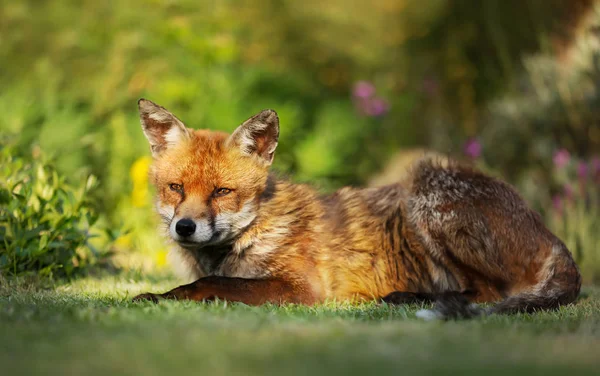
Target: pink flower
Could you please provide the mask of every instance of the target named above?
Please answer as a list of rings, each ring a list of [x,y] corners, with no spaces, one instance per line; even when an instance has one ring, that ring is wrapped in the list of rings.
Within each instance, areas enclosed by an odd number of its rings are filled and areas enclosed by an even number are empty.
[[[568,164],[570,160],[570,154],[567,150],[563,148],[564,149],[560,149],[554,153],[553,160],[554,164],[556,168],[561,169],[565,167]]]
[[[552,204],[555,211],[560,214],[561,212],[562,214],[562,207],[563,205],[561,196],[557,194],[552,197]]]
[[[572,202],[574,195],[574,191],[571,185],[569,184],[565,184],[564,187],[564,194],[567,201]]]
[[[471,138],[465,143],[463,148],[464,154],[468,156],[473,159],[476,159],[481,156],[482,150],[482,146],[480,142],[476,139],[475,138]]]
[[[362,99],[366,99],[372,97],[375,93],[375,88],[373,84],[367,81],[358,81],[354,86],[353,93],[354,97]]]
[[[381,117],[389,111],[389,103],[384,99],[380,97],[375,97],[376,89],[374,85],[367,81],[358,81],[354,86],[353,92],[354,104],[358,111],[363,115],[374,117]]]
[[[370,100],[367,104],[365,111],[367,115],[377,117],[381,116],[388,112],[389,108],[389,104],[384,99],[376,97]]]

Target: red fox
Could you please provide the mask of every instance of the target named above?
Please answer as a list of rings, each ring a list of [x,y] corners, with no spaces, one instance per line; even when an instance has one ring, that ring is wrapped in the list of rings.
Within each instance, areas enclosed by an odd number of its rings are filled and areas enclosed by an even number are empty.
[[[550,309],[575,301],[580,289],[581,277],[577,266],[565,245],[544,226],[541,219],[508,184],[454,163],[439,164],[425,159],[414,166],[407,181],[378,188],[343,188],[329,196],[321,196],[311,187],[279,179],[269,171],[278,142],[279,120],[275,110],[265,110],[243,122],[232,134],[187,128],[170,111],[142,98],[138,103],[143,131],[150,144],[153,160],[150,176],[157,192],[157,209],[186,267],[197,281],[161,294],[146,293],[133,300],[188,299],[199,301],[219,299],[253,305],[286,303],[313,304],[327,300],[350,301],[378,299],[394,304],[418,301],[437,301],[438,315],[445,317],[474,316],[483,311],[470,303],[497,302],[487,313],[530,312],[539,309]]]

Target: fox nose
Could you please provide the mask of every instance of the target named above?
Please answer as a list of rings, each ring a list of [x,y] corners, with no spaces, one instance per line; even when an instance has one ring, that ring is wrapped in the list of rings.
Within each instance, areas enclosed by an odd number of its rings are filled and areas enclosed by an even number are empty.
[[[176,225],[175,229],[177,234],[183,237],[187,237],[191,235],[195,232],[196,226],[196,225],[193,220],[187,219],[180,219],[176,224]]]

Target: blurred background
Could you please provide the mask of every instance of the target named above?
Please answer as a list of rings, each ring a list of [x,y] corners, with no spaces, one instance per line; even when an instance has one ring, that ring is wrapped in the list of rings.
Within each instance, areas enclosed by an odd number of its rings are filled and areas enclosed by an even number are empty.
[[[377,185],[401,179],[407,164],[426,153],[452,156],[513,183],[575,254],[587,282],[600,282],[600,6],[595,0],[378,0],[368,1],[335,0],[171,1],[146,0],[0,1],[0,274],[17,275],[31,273],[59,277],[88,272],[90,266],[140,270],[166,270],[166,246],[156,230],[157,218],[153,215],[152,188],[148,186],[149,147],[140,129],[136,101],[143,96],[166,107],[191,127],[231,131],[248,117],[267,107],[278,111],[281,121],[281,137],[274,167],[295,180],[312,182],[325,192],[344,185]]]

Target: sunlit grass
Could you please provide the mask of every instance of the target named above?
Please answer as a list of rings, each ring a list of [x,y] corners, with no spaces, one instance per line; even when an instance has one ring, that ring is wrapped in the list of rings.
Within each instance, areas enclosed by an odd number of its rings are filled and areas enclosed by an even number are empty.
[[[600,288],[586,288],[582,298],[576,305],[563,308],[559,311],[509,317],[493,316],[474,321],[425,323],[414,318],[419,305],[395,307],[369,302],[357,305],[332,302],[312,307],[292,305],[280,307],[270,305],[257,307],[221,302],[203,304],[191,302],[131,303],[129,298],[142,291],[163,291],[178,284],[171,276],[148,277],[132,273],[120,276],[90,277],[67,284],[49,284],[43,289],[23,281],[2,281],[0,289],[0,364],[8,365],[9,374],[163,374],[167,372],[182,374],[359,374],[382,373],[501,374],[516,372],[524,374],[595,373],[599,364],[597,350],[600,346]]]

